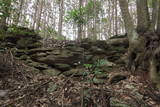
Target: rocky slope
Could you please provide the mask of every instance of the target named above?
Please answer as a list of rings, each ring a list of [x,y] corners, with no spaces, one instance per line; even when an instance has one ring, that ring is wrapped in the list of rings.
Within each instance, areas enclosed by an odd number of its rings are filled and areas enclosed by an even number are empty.
[[[127,51],[128,46],[128,42],[125,36],[113,37],[107,41],[92,41],[88,39],[84,39],[79,44],[74,41],[53,41],[49,47],[43,46],[41,37],[37,35],[34,31],[24,28],[19,28],[15,30],[17,31],[8,32],[6,36],[0,39],[1,40],[0,45],[0,63],[6,62],[5,66],[2,64],[0,64],[0,77],[3,77],[5,79],[0,81],[1,89],[5,89],[0,91],[0,105],[2,104],[7,106],[17,104],[20,106],[27,105],[23,102],[28,102],[28,105],[33,106],[33,105],[50,106],[60,107],[63,103],[65,107],[80,107],[82,103],[87,107],[94,106],[98,107],[100,105],[114,107],[139,107],[137,106],[145,107],[149,105],[156,105],[156,101],[150,96],[154,96],[150,90],[145,90],[148,86],[141,81],[140,76],[133,76],[123,67],[125,63],[125,54]],[[15,73],[11,72],[9,76],[1,76],[3,70],[6,74],[6,71],[13,70],[13,65],[17,65]],[[9,94],[6,98],[1,99],[1,95],[5,93]],[[7,47],[10,51],[5,54],[2,53]],[[13,60],[12,54],[14,55],[16,60]],[[9,63],[13,61],[17,63]],[[7,57],[8,53],[10,57]],[[24,65],[28,65],[27,67]],[[35,73],[34,75],[31,73]]]
[[[24,60],[27,65],[31,66],[33,71],[36,71],[46,73],[52,75],[56,75],[63,74],[67,76],[72,75],[74,72],[76,77],[77,75],[82,76],[87,72],[87,65],[94,66],[99,69],[101,73],[105,73],[111,69],[114,65],[119,62],[123,64],[124,60],[120,61],[121,55],[122,57],[127,50],[127,45],[123,43],[119,44],[115,44],[113,43],[107,44],[107,42],[98,40],[99,41],[92,41],[88,39],[85,39],[80,42],[82,43],[77,43],[73,41],[65,41],[65,45],[61,46],[61,44],[56,47],[49,47],[47,48],[42,46],[41,39],[41,37],[37,35],[34,31],[23,28],[19,28],[17,32],[10,34],[3,39],[3,42],[1,42],[1,47],[10,47],[14,51],[14,55],[20,60]],[[99,63],[100,64],[96,67],[97,66],[95,65]],[[116,38],[112,38],[113,41]],[[92,66],[91,69],[93,68]]]

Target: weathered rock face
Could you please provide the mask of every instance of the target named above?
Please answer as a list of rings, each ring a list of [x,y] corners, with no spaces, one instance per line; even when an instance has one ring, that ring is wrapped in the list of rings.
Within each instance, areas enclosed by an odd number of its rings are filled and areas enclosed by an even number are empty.
[[[119,45],[118,45],[114,43],[114,38],[111,39],[111,44],[109,44],[105,41],[97,40],[99,41],[93,41],[89,39],[85,39],[83,40],[79,43],[77,43],[73,41],[67,41],[63,47],[57,47],[47,48],[41,47],[42,45],[41,41],[40,43],[41,37],[36,34],[33,30],[31,30],[24,28],[16,28],[16,30],[15,31],[11,29],[8,34],[5,38],[3,42],[5,46],[13,47],[14,49],[16,46],[17,50],[14,52],[15,56],[22,60],[24,60],[28,65],[32,67],[34,71],[40,71],[48,73],[46,74],[56,75],[63,74],[67,76],[74,74],[74,76],[81,76],[86,75],[86,68],[84,67],[84,63],[85,64],[97,65],[94,63],[102,59],[107,61],[107,63],[102,66],[98,66],[98,68],[102,70],[101,71],[105,72],[110,71],[108,67],[112,66],[112,63],[109,63],[110,61],[115,63],[118,59],[119,60],[122,55],[126,52],[127,48],[121,41]],[[104,83],[106,78],[105,79],[101,78],[97,78],[99,77],[97,75],[94,79],[95,84],[96,83]]]
[[[84,64],[93,64],[94,66],[95,62],[96,62],[103,59],[104,61],[105,59],[107,63],[102,66],[99,66],[100,69],[105,72],[108,72],[110,66],[115,66],[113,65],[115,64],[110,62],[114,62],[120,59],[121,56],[126,52],[126,48],[122,45],[121,44],[119,49],[117,46],[118,45],[109,46],[108,48],[108,44],[104,41],[92,41],[88,39],[84,40],[81,43],[77,44],[73,42],[67,44],[62,48],[36,48],[25,50],[27,49],[18,49],[15,54],[18,57],[23,60],[26,60],[27,64],[37,69],[45,71],[50,73],[47,74],[53,74],[49,72],[59,70],[58,71],[58,73],[56,72],[55,74],[53,73],[55,75],[63,74],[67,76],[71,75],[75,72],[74,76],[80,76],[85,75],[85,69]],[[94,80],[95,83],[104,83],[106,78],[104,80],[96,77]]]
[[[42,43],[38,40],[41,40],[41,37],[37,34],[36,34],[34,30],[26,29],[28,28],[18,27],[11,27],[13,28],[8,28],[7,32],[4,38],[3,39],[3,43],[0,44],[3,45],[7,47],[15,47],[21,49],[28,49],[37,48],[42,46]]]
[[[38,57],[38,55],[41,53],[37,53],[33,55],[32,54],[32,59],[37,60],[35,61],[45,63],[52,66],[53,66],[58,63],[59,63],[63,64],[61,63],[72,65],[74,65],[74,63],[78,63],[77,62],[82,60],[81,53],[68,50],[64,49],[60,50],[55,50],[55,51],[53,50],[52,52],[48,52],[48,55],[46,56],[42,56]]]

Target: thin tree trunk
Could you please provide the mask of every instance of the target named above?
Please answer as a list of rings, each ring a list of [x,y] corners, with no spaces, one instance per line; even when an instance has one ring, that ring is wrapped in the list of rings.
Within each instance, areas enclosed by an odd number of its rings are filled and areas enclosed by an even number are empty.
[[[35,12],[33,18],[33,24],[32,29],[35,29],[36,23],[36,19],[38,11],[38,8],[39,0],[36,0],[35,8]]]
[[[21,0],[20,3],[19,9],[18,12],[17,17],[15,21],[15,25],[19,25],[18,24],[20,21],[20,17],[22,13],[23,3],[24,5],[24,0]]]
[[[115,0],[115,34],[118,35],[118,22],[117,17],[118,19],[117,6],[117,0]]]
[[[63,22],[64,8],[64,1],[62,0],[60,0],[59,7],[59,17],[58,30],[58,36],[62,36],[62,29],[63,25],[62,27]]]
[[[36,30],[39,30],[41,22],[41,18],[43,7],[44,1],[42,0],[43,1],[39,2],[39,4],[40,2],[39,7],[38,11],[39,10],[38,12],[38,16],[36,17],[38,17],[36,26]]]
[[[158,16],[157,29],[156,31],[159,36],[160,36],[160,0],[159,1],[158,6],[159,4]]]
[[[79,23],[78,26],[78,36],[77,40],[80,41],[82,40],[82,24]],[[79,10],[82,6],[83,0],[79,0]],[[81,10],[80,13],[81,15]]]
[[[155,26],[157,21],[158,11],[158,0],[152,0],[152,17],[150,29],[151,31],[155,31]]]
[[[108,33],[108,37],[111,37],[111,33],[112,25],[112,21],[110,20],[112,20],[111,16],[112,18],[111,11],[111,1],[110,0],[108,1],[109,5],[109,12],[108,10],[109,16],[109,26]]]

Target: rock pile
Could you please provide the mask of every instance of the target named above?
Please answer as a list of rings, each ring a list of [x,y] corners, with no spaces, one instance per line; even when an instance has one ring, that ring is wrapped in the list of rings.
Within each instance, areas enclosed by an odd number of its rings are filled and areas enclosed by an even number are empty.
[[[96,66],[100,67],[101,71],[105,71],[109,70],[109,67],[115,65],[112,63],[116,63],[117,59],[118,61],[122,55],[126,52],[127,48],[127,46],[122,43],[117,45],[113,42],[113,43],[109,44],[105,41],[97,40],[98,41],[93,41],[89,39],[85,39],[78,43],[71,41],[72,42],[67,42],[63,48],[59,47],[47,48],[42,47],[42,43],[40,42],[41,38],[41,37],[36,34],[33,30],[29,30],[25,28],[20,28],[15,32],[9,33],[5,38],[3,43],[1,43],[1,46],[8,46],[12,48],[16,48],[17,49],[15,52],[15,56],[22,60],[23,60],[30,66],[31,66],[33,71],[38,71],[52,75],[56,75],[63,74],[67,76],[76,73],[73,75],[78,76],[85,75],[87,68],[83,65],[88,64]],[[97,82],[97,78],[103,78],[103,75],[98,75],[98,73],[95,80],[93,81]],[[101,64],[98,65],[97,62],[101,60],[103,60],[103,63],[105,62],[105,64]],[[112,38],[112,42],[113,41],[116,38]]]

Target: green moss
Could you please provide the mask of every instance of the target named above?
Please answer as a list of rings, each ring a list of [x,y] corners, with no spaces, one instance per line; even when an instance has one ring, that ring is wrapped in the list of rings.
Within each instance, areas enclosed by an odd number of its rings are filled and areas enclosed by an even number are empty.
[[[115,38],[119,39],[117,38],[123,38],[127,37],[127,34],[123,34],[125,35],[116,35],[111,37],[110,39],[117,39]]]
[[[34,31],[24,27],[16,26],[10,26],[7,31],[7,33],[12,33],[10,34],[17,35],[17,34],[20,35],[36,35],[36,33]]]

